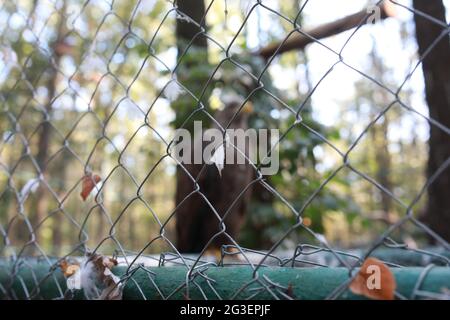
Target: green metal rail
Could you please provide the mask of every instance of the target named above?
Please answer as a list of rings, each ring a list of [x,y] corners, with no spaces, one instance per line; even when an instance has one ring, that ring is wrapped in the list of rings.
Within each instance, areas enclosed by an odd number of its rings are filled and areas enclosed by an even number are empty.
[[[347,268],[301,268],[263,267],[258,269],[256,281],[252,269],[246,265],[241,267],[210,267],[202,271],[203,277],[198,275],[189,281],[189,299],[218,299],[241,298],[264,299],[284,298],[288,296],[294,299],[325,299],[338,287],[349,280],[349,273]],[[52,299],[61,298],[66,289],[66,280],[59,269],[51,269],[48,263],[35,260],[19,268],[12,282],[10,264],[0,264],[0,299],[9,298],[4,291],[9,287],[9,293],[13,292],[16,299],[25,299],[31,295],[37,298]],[[145,270],[137,269],[127,275],[123,295],[123,299],[161,299],[187,299],[186,282],[188,269],[184,267],[150,267]],[[424,268],[420,267],[407,267],[403,268],[392,268],[397,284],[397,293],[406,298],[418,299],[441,294],[450,288],[450,267],[442,267]],[[345,289],[338,299],[363,299]],[[120,277],[125,276],[127,268],[119,266],[112,271]],[[75,297],[82,298],[83,294],[79,292]]]

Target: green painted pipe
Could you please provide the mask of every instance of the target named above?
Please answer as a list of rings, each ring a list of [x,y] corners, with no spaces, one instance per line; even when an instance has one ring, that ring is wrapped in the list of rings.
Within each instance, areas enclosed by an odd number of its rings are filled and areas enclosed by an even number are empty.
[[[253,279],[253,270],[247,266],[241,267],[210,267],[202,273],[211,280],[211,287],[205,279],[198,275],[195,278],[195,284],[190,280],[189,293],[189,299],[204,299],[202,292],[209,299],[219,299],[216,293],[223,299],[235,298],[274,299],[274,295],[280,298],[286,298],[286,294],[295,299],[325,299],[341,284],[347,281],[349,277],[347,268],[298,268],[264,267],[258,270],[258,282]],[[23,299],[33,294],[37,298],[51,299],[62,298],[66,289],[66,281],[60,270],[56,269],[52,271],[47,263],[34,261],[19,269],[11,284],[10,265],[0,264],[0,298],[8,298],[5,292],[5,288],[12,288],[13,296],[9,298]],[[187,299],[187,293],[185,285],[187,269],[183,267],[150,267],[145,270],[141,268],[134,270],[126,282],[123,293],[123,299],[143,299],[143,295],[148,299]],[[442,294],[444,290],[450,288],[450,267],[434,267],[427,272],[419,288],[421,292],[427,292],[437,294]],[[405,298],[410,298],[421,275],[426,269],[415,267],[392,268],[397,282],[397,292]],[[360,299],[363,297],[357,296],[346,290],[340,295],[338,299]],[[127,267],[117,267],[112,271],[119,276],[124,276]],[[83,294],[79,290],[74,298],[82,298]],[[418,295],[412,298],[421,299],[423,295]],[[39,293],[34,289],[39,288]],[[157,285],[155,286],[150,279]]]
[[[416,266],[426,266],[430,264],[433,264],[441,266],[450,266],[450,251],[436,247],[432,247],[418,251],[408,249],[380,247],[374,250],[370,255],[388,263],[411,267]],[[297,262],[296,266],[312,266],[305,261],[308,261],[324,264],[328,266],[339,266],[340,262],[332,252],[325,251],[319,252],[311,251],[314,253],[307,254],[312,249],[306,249],[305,253],[298,255],[297,260],[303,262]],[[347,254],[338,254],[341,259],[346,261],[351,265],[357,261],[356,257],[363,259],[367,251],[362,249],[357,249],[355,250],[348,250],[342,251]]]

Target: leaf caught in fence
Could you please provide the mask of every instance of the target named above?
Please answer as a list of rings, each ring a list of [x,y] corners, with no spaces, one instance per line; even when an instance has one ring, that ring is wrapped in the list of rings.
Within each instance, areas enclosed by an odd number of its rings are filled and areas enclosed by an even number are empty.
[[[87,173],[82,179],[82,190],[80,194],[83,200],[84,201],[85,201],[92,191],[97,184],[97,183],[101,181],[101,177],[97,174]]]
[[[176,100],[180,94],[182,94],[184,91],[180,85],[175,81],[177,80],[171,80],[167,85],[164,90],[164,94],[168,100],[172,102]]]
[[[74,53],[75,47],[63,41],[60,41],[54,46],[55,54],[60,56],[65,55],[71,55]]]
[[[117,265],[117,260],[97,254],[89,254],[81,263],[75,262],[70,262],[66,260],[62,260],[59,265],[64,275],[67,279],[67,288],[70,290],[78,290],[83,289],[85,295],[88,299],[111,300],[120,300],[122,297],[122,291],[123,287],[120,282],[120,278],[113,274],[111,269]]]
[[[214,153],[211,158],[211,162],[215,164],[219,172],[219,175],[221,175],[221,173],[224,167],[225,158],[225,154],[224,145],[222,144],[215,149]]]
[[[77,263],[70,263],[66,260],[62,260],[59,264],[61,270],[66,278],[70,277],[76,273],[80,268],[80,265]]]
[[[286,290],[286,294],[290,297],[294,299],[295,298],[294,293],[294,291],[292,283],[289,283],[289,284]]]
[[[26,182],[26,183],[22,188],[20,192],[20,199],[22,203],[26,200],[29,194],[32,193],[36,192],[39,186],[40,180],[38,179],[31,179]]]
[[[103,300],[118,300],[122,299],[122,285],[119,278],[112,273],[111,269],[118,264],[117,260],[97,254],[95,254],[89,257],[89,262],[93,264],[94,279],[98,281],[100,286],[101,292],[98,299]]]
[[[396,283],[395,278],[388,266],[376,258],[370,257],[364,261],[357,275],[350,284],[349,289],[355,294],[364,296],[371,299],[382,300],[394,300],[394,296],[396,287]]]
[[[80,265],[78,261],[69,261],[65,259],[61,261],[60,260],[59,266],[66,280],[67,289],[70,290],[80,290],[81,288],[81,280],[80,282],[81,274],[81,270]]]

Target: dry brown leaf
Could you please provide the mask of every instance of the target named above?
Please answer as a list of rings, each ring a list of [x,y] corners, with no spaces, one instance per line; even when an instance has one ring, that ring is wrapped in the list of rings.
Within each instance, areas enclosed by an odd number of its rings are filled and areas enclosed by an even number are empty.
[[[80,268],[79,264],[77,263],[70,263],[66,260],[62,260],[61,262],[60,260],[59,266],[63,273],[66,278],[71,276],[77,272]]]
[[[286,293],[289,297],[294,298],[294,292],[292,283],[289,283],[288,287],[287,288]]]
[[[54,47],[55,53],[60,56],[65,55],[72,55],[75,47],[63,41],[59,41]]]
[[[394,296],[396,287],[396,283],[395,278],[390,269],[381,261],[375,258],[369,257],[364,262],[357,275],[350,284],[349,289],[355,294],[364,296],[371,299],[382,300],[394,300]]]
[[[120,282],[120,278],[115,275],[114,274],[111,269],[118,264],[117,260],[113,258],[103,256],[99,254],[88,254],[85,261],[80,263],[77,261],[69,261],[65,259],[59,262],[59,266],[67,280],[67,287],[73,289],[84,289],[85,296],[89,299],[112,300],[118,300],[122,299],[123,284]]]
[[[80,194],[84,202],[86,199],[90,194],[92,190],[93,190],[97,183],[101,181],[101,177],[97,174],[87,173],[82,179],[82,190]]]
[[[120,283],[120,279],[112,273],[111,269],[118,264],[117,260],[113,258],[103,256],[99,254],[95,254],[90,256],[90,260],[93,264],[95,268],[95,272],[103,287],[100,295],[98,299],[105,300],[118,300],[122,299],[122,286]]]

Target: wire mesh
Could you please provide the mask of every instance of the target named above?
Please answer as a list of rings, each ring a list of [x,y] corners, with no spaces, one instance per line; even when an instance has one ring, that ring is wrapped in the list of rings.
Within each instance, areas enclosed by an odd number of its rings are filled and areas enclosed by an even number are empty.
[[[2,242],[1,254],[11,265],[1,265],[11,281],[0,284],[0,290],[5,297],[16,298],[12,285],[18,278],[18,267],[33,271],[30,255],[48,265],[48,278],[53,277],[61,261],[67,258],[97,254],[112,255],[127,268],[119,283],[128,283],[136,270],[147,271],[149,282],[156,286],[150,266],[185,266],[186,283],[169,294],[161,292],[161,299],[169,299],[179,291],[189,298],[189,288],[198,287],[198,279],[205,280],[218,299],[222,298],[205,272],[209,268],[242,265],[250,266],[254,272],[252,283],[242,283],[242,291],[251,284],[257,284],[253,296],[265,290],[276,299],[289,299],[285,288],[258,272],[266,266],[301,268],[310,267],[346,267],[350,274],[369,256],[381,249],[387,254],[381,258],[390,266],[400,268],[409,264],[402,260],[402,253],[414,255],[412,264],[426,267],[411,298],[448,298],[448,292],[437,295],[419,289],[433,265],[449,266],[449,243],[417,217],[428,187],[449,167],[450,157],[442,162],[436,172],[432,172],[409,201],[353,162],[351,157],[378,123],[389,114],[405,112],[450,136],[450,128],[414,107],[404,92],[408,82],[419,72],[422,62],[440,41],[449,37],[449,24],[413,8],[411,3],[388,1],[396,10],[425,18],[441,29],[441,34],[420,58],[413,61],[409,70],[395,86],[384,83],[382,78],[359,67],[345,59],[344,51],[363,31],[371,13],[367,12],[347,33],[339,49],[302,26],[302,14],[315,0],[304,1],[297,7],[290,7],[287,13],[272,1],[240,1],[240,16],[228,16],[229,1],[207,1],[201,20],[191,17],[174,3],[166,1],[63,1],[40,0],[36,1],[3,1],[0,10],[1,78],[0,93],[3,142],[0,147],[1,181],[0,229]],[[226,213],[232,211],[234,203],[243,200],[247,191],[259,187],[271,197],[283,213],[275,218],[285,223],[264,250],[242,246],[237,236],[228,232],[224,214],[219,214],[194,175],[172,153],[174,128],[187,128],[197,116],[225,130],[250,100],[258,109],[256,98],[270,100],[268,114],[275,109],[287,116],[275,147],[281,148],[290,135],[306,134],[331,151],[340,161],[326,174],[321,174],[299,204],[289,194],[289,180],[285,174],[278,177],[285,186],[282,191],[261,172],[261,163],[251,163],[252,178],[227,205]],[[392,202],[399,214],[396,219],[384,218],[384,226],[372,232],[365,246],[345,248],[311,225],[308,210],[320,195],[344,172]],[[328,133],[306,121],[312,101],[335,68],[352,70],[384,96],[383,104],[368,117],[355,139],[345,148]],[[277,65],[289,37],[297,34],[336,59],[294,104],[281,90],[270,85],[269,69]],[[199,254],[179,253],[176,234],[177,211],[193,197],[209,208],[215,219],[217,231]],[[281,32],[279,45],[255,68],[244,57],[258,61],[256,52],[239,50],[241,38],[255,28],[253,18],[263,12],[287,27]],[[211,93],[219,86],[221,90],[239,91],[240,105],[226,126],[218,120]],[[177,43],[175,27],[179,21],[196,26],[198,33],[183,46]],[[203,77],[198,75],[198,65],[208,64],[195,44],[204,40],[216,57]],[[174,203],[178,172],[191,182],[191,189],[181,201]],[[209,244],[224,235],[228,243],[221,247],[220,256],[209,255]],[[41,298],[40,281],[24,286],[27,298]],[[87,183],[93,184],[92,194],[83,202],[79,190]],[[411,243],[417,235],[434,241],[438,247]],[[349,287],[348,281],[337,288],[328,298],[337,298]],[[59,299],[67,298],[67,290],[60,288]],[[102,180],[92,182],[92,174],[98,175]],[[245,77],[252,84],[242,89]],[[225,72],[225,65],[231,66],[231,72]],[[228,37],[220,38],[221,29]],[[190,79],[199,83],[186,85]],[[226,29],[230,20],[234,28]],[[188,99],[184,106],[176,103]],[[264,117],[262,110],[255,118]]]

